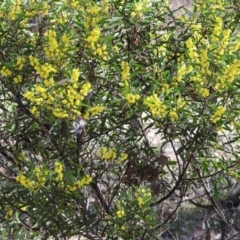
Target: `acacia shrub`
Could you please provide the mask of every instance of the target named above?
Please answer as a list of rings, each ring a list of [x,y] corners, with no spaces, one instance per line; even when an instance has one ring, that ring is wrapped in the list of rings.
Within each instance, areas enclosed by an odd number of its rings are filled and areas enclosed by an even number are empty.
[[[0,34],[1,110],[1,192],[0,196],[3,233],[12,238],[21,236],[63,239],[79,233],[89,239],[152,239],[160,236],[165,230],[190,189],[204,188],[206,194],[190,202],[199,206],[206,195],[210,204],[218,213],[218,205],[214,202],[224,186],[233,178],[238,179],[239,101],[238,97],[239,75],[239,53],[238,20],[239,12],[236,4],[219,0],[202,2],[196,1],[193,11],[185,16],[176,16],[169,10],[167,1],[83,1],[2,1],[0,10],[1,26]],[[171,216],[165,217],[161,214],[163,203],[176,193],[179,203]],[[161,146],[154,148],[145,133],[151,129],[162,136]],[[166,143],[171,145],[176,159],[168,159],[163,150]],[[219,140],[226,131],[233,131],[226,143]],[[213,153],[217,150],[230,155],[217,157]],[[229,7],[236,9],[230,15],[225,9]],[[167,18],[170,24],[162,27]],[[179,142],[181,147],[177,148],[174,142]],[[151,122],[146,127],[144,122]]]

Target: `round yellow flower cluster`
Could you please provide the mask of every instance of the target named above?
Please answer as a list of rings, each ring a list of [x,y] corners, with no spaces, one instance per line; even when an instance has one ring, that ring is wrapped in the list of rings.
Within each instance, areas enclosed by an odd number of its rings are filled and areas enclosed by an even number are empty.
[[[100,8],[96,4],[92,5],[93,4],[87,4],[85,13],[84,11],[83,13],[84,23],[85,28],[88,30],[95,28],[99,22],[102,18],[100,15]]]
[[[16,181],[26,188],[30,189],[32,191],[38,188],[42,187],[46,185],[47,177],[49,176],[49,172],[48,170],[44,170],[39,167],[35,167],[33,171],[35,179],[36,180],[32,180],[24,175],[25,174],[20,174],[16,177]],[[67,191],[75,191],[80,188],[91,183],[89,182],[92,182],[92,177],[88,175],[85,175],[81,180],[77,180],[73,185],[67,185],[66,188]],[[57,182],[58,182],[60,187],[63,188],[64,184],[63,179],[64,176],[63,171],[63,165],[62,163],[57,161],[54,165],[55,165],[54,172],[56,173],[56,177],[53,179]]]
[[[114,52],[119,53],[119,49],[118,46],[113,46],[112,49]]]
[[[50,74],[52,73],[56,73],[57,71],[52,65],[48,63],[40,64],[38,59],[34,57],[31,54],[29,57],[30,63],[34,68],[37,72],[41,78],[45,79],[49,78]]]
[[[148,3],[149,3],[149,0],[140,0],[140,1],[135,3],[134,6],[134,10],[131,14],[131,17],[136,17],[134,16],[141,17],[142,17],[145,9],[146,8]]]
[[[217,82],[215,86],[216,89],[220,89],[222,88],[224,89],[228,84],[233,82],[236,76],[240,74],[240,60],[235,59],[232,64],[227,65],[224,70],[222,75],[217,77]]]
[[[218,106],[218,107],[214,114],[211,116],[210,121],[214,123],[215,123],[220,120],[221,116],[223,115],[226,110],[226,108],[222,106]]]
[[[65,0],[65,3],[71,7],[71,8],[75,9],[79,6],[79,2],[76,0]]]
[[[119,218],[123,218],[125,214],[125,211],[123,210],[118,210],[116,213],[117,217]]]
[[[195,44],[193,42],[192,38],[188,38],[188,39],[185,43],[188,50],[188,54],[191,60],[194,61],[198,58],[198,53],[197,53]]]
[[[36,183],[22,174],[21,174],[16,177],[16,181],[20,183],[20,184],[26,188],[30,189],[32,191],[37,187]]]
[[[2,71],[0,71],[2,76],[7,77],[11,75],[12,73],[11,69],[10,71],[5,65],[1,70]]]
[[[86,10],[86,12],[93,15],[97,15],[99,12],[99,8],[96,4]]]
[[[79,75],[80,77],[79,69],[73,69],[71,75],[71,81],[64,83],[64,88],[60,85],[56,84],[52,78],[44,79],[44,87],[41,83],[34,85],[33,91],[27,91],[22,95],[33,104],[33,105],[30,111],[36,117],[40,114],[37,106],[41,105],[41,107],[44,106],[51,111],[54,116],[58,118],[74,118],[78,115],[82,115],[79,111],[80,106],[83,100],[87,95],[91,88],[91,84],[89,82],[81,84],[79,82]],[[40,73],[43,78],[47,77],[53,69],[48,67],[48,71],[42,71],[44,66],[50,66],[46,64],[43,66],[39,67],[39,63],[37,59],[33,57],[30,57],[31,64],[35,67],[37,71],[41,71]],[[96,106],[89,110],[89,115],[93,116],[104,110],[103,106]]]
[[[126,159],[127,161],[128,156],[129,155],[125,153],[121,153],[119,159],[119,163],[121,163],[125,161]]]
[[[35,180],[31,179],[27,177],[23,174],[21,174],[16,177],[16,181],[20,183],[20,184],[26,188],[30,189],[32,191],[37,188],[39,187],[43,187],[45,185],[47,178],[49,174],[49,172],[38,167],[35,167],[34,171],[33,169],[33,172],[35,176]],[[38,181],[35,181],[36,180]]]
[[[101,158],[104,160],[112,160],[116,159],[117,156],[116,149],[112,148],[114,149],[108,149],[105,147],[101,147]]]
[[[18,57],[17,60],[16,65],[15,63],[15,67],[19,70],[23,70],[22,69],[24,65],[25,61],[24,57]]]
[[[11,9],[8,13],[7,17],[11,20],[15,20],[17,16],[21,9],[21,0],[18,0],[14,1],[14,2],[10,9]]]
[[[41,187],[45,185],[47,178],[45,177],[47,177],[49,173],[48,171],[44,171],[39,167],[35,167],[34,171],[36,178],[38,182],[38,186],[40,186]]]
[[[200,53],[200,64],[202,68],[203,72],[207,72],[209,67],[210,62],[209,64],[208,53],[208,49],[207,47],[203,49],[202,49]]]
[[[121,64],[121,68],[122,72],[121,70],[122,79],[124,82],[126,86],[128,86],[128,82],[127,81],[129,80],[130,76],[130,68],[128,63],[124,61],[122,61]]]
[[[86,39],[86,41],[89,45],[91,48],[91,49],[95,50],[96,49],[95,44],[98,40],[100,36],[100,32],[101,33],[99,28],[96,28],[92,30],[89,35]]]
[[[17,76],[13,78],[15,84],[18,84],[22,82],[22,76],[18,75]]]
[[[45,34],[45,35],[48,39],[48,46],[44,48],[45,53],[47,57],[52,58],[56,58],[58,55],[59,51],[58,46],[59,48],[58,43],[56,37],[56,31],[54,31],[50,29],[51,30],[48,30]]]
[[[192,72],[193,68],[191,65],[186,66],[186,64],[182,62],[180,62],[179,65],[177,72],[176,80],[177,82],[181,82],[182,81],[184,76],[189,73]],[[199,77],[195,76],[195,80],[194,77],[190,77],[192,78],[190,79],[194,81],[199,79],[197,78]],[[195,61],[196,62],[197,62],[196,58]]]
[[[178,113],[177,115],[176,109],[173,109],[173,111],[170,111],[169,114],[168,113],[171,122],[176,122],[179,118]]]
[[[92,181],[92,177],[88,175],[86,175],[80,180],[76,181],[73,185],[69,185],[66,187],[67,191],[72,192],[76,191],[78,189],[90,184]]]
[[[223,55],[224,54],[227,47],[229,43],[229,39],[231,32],[231,30],[229,29],[225,30],[224,30],[222,34],[222,38],[218,49],[215,51],[218,52],[219,55]]]
[[[108,52],[106,51],[107,47],[106,44],[101,45],[99,44],[98,43],[94,51],[93,50],[93,54],[98,56],[104,60],[107,60]]]
[[[4,218],[7,219],[9,219],[13,214],[13,210],[8,207],[7,208],[6,213]]]
[[[46,39],[47,37],[46,45],[44,48],[45,55],[50,59],[53,61],[57,61],[59,65],[59,61],[63,66],[65,63],[63,63],[64,58],[63,58],[69,51],[70,37],[65,33],[63,33],[62,38],[61,36],[59,43],[57,40],[57,35],[56,31],[50,29],[45,33]]]
[[[203,98],[207,98],[209,95],[209,90],[206,88],[200,88],[198,92]]]
[[[126,153],[120,153],[119,157],[118,155],[117,157],[117,150],[115,148],[107,149],[107,148],[103,146],[100,151],[101,159],[106,160],[118,160],[119,163],[121,163],[125,161],[128,158],[128,154]]]
[[[141,208],[145,206],[145,205],[149,203],[150,199],[152,198],[151,191],[148,189],[144,188],[140,188],[134,193],[136,194],[134,194],[137,199],[138,205]]]
[[[126,93],[125,98],[127,101],[128,102],[131,104],[137,103],[135,102],[140,99],[140,95],[138,94],[127,94]]]
[[[100,106],[95,106],[89,109],[83,116],[84,119],[89,119],[87,118],[95,116],[104,110],[104,106],[102,105],[98,105]]]
[[[57,175],[55,179],[57,182],[62,182],[63,180],[63,172],[62,172],[63,170],[63,166],[61,162],[55,162],[55,172]]]
[[[216,17],[215,21],[215,25],[213,31],[213,33],[211,37],[211,43],[214,43],[218,41],[221,33],[222,31],[222,25],[223,27],[222,19],[220,17]]]
[[[149,107],[151,112],[154,117],[165,117],[167,113],[167,109],[165,105],[163,103],[158,97],[157,94],[154,94],[150,96],[145,98],[144,103],[146,105]]]
[[[73,69],[71,75],[71,80],[74,82],[78,82],[80,74],[79,69]]]
[[[86,6],[85,14],[83,11],[84,25],[86,29],[86,36],[87,36],[85,40],[87,44],[86,43],[86,48],[90,49],[93,54],[94,55],[99,57],[104,60],[107,60],[108,53],[107,49],[107,45],[105,43],[101,44],[97,43],[99,39],[101,32],[98,26],[99,23],[108,11],[108,0],[104,0],[106,1],[101,1],[100,5],[89,3]]]

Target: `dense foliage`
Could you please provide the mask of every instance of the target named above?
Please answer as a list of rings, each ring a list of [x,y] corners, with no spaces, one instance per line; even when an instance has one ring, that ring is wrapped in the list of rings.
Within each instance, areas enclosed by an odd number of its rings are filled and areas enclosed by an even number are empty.
[[[1,1],[0,16],[0,43],[1,139],[0,146],[1,168],[0,214],[2,225],[2,235],[12,239],[32,238],[36,237],[46,239],[50,236],[58,239],[80,234],[89,239],[158,239],[168,226],[181,203],[187,200],[198,206],[209,205],[227,222],[216,201],[225,187],[230,187],[234,179],[239,179],[239,109],[240,63],[239,56],[240,44],[238,23],[240,14],[240,6],[234,1],[214,0],[196,1],[192,11],[181,15],[171,12],[167,1],[155,0],[124,1],[118,0],[87,1],[83,0],[49,1],[36,0],[22,1],[7,1]],[[170,216],[163,216],[163,205],[175,193],[179,203]],[[149,137],[149,131],[161,137],[160,146],[153,146]],[[174,154],[171,158],[164,152],[166,145],[170,146]],[[204,194],[198,195],[196,189],[203,188]],[[193,200],[188,194],[190,190],[194,192]]]

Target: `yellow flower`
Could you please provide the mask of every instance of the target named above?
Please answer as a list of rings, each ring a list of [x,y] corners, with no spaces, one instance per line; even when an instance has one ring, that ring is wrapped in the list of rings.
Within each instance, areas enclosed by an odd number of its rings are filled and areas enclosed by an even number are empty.
[[[47,90],[44,88],[40,86],[36,86],[35,89],[36,92],[39,93],[45,93]]]
[[[114,160],[116,157],[117,156],[116,151],[113,147],[113,149],[106,150],[108,149],[106,147],[102,147],[101,150],[101,158],[104,160]]]
[[[27,161],[28,159],[25,153],[23,152],[21,152],[18,157],[19,159],[23,161]]]
[[[127,81],[130,77],[130,68],[128,63],[124,61],[122,61],[121,63],[121,67],[122,73],[121,71],[122,79],[123,81]]]
[[[125,161],[128,157],[128,154],[124,153],[121,153],[120,156],[119,161],[120,163]]]
[[[177,121],[179,117],[178,116],[177,112],[175,111],[170,111],[169,113],[169,117],[171,121],[172,122],[173,122]]]
[[[124,214],[125,216],[125,211],[123,210],[118,210],[116,213],[117,217],[119,218],[123,218]]]
[[[23,82],[22,81],[22,77],[20,75],[16,75],[18,76],[14,77],[14,79],[13,79],[16,84]]]
[[[72,187],[70,187],[70,191],[74,191],[78,188],[81,188],[86,185],[90,184],[91,181],[92,183],[92,177],[88,175],[86,175],[80,180],[76,181]]]
[[[56,108],[52,110],[52,112],[56,117],[61,118],[67,118],[68,116],[67,112],[66,111],[66,110],[58,108]]]
[[[75,186],[67,186],[67,190],[73,192],[77,190],[77,187]]]
[[[23,205],[24,204],[19,204],[19,206],[22,211],[26,211],[28,207]]]
[[[59,182],[61,182],[63,179],[63,175],[64,174],[60,173],[56,176],[58,177],[55,177],[55,180]]]
[[[95,51],[93,53],[94,55],[98,55],[100,57],[104,60],[108,59],[107,58],[108,52],[106,50],[107,46],[106,48],[106,44],[102,45],[102,46],[99,44],[97,44]]]
[[[102,3],[102,10],[104,13],[108,13],[109,7],[109,1],[107,0],[103,0]]]
[[[16,181],[22,183],[20,182],[25,182],[26,178],[24,175],[19,175],[16,177]]]
[[[194,61],[198,56],[197,52],[196,51],[196,47],[194,43],[193,44],[193,39],[191,38],[189,38],[185,43],[188,50],[188,54],[191,60]]]
[[[98,114],[104,110],[104,106],[101,105],[93,107],[88,110],[88,114],[90,114],[90,116],[94,116]]]
[[[220,120],[221,116],[223,115],[226,110],[226,108],[222,106],[218,106],[218,107],[214,114],[211,116],[210,121],[214,123],[215,123]]]
[[[179,99],[178,97],[177,104],[177,109],[183,108],[186,104],[185,100],[184,99],[180,97]]]
[[[85,184],[90,184],[88,183],[92,182],[92,177],[90,175],[86,175],[85,178]]]
[[[222,30],[222,27],[223,23],[221,18],[220,17],[216,17],[215,22],[216,20],[215,26],[213,30],[213,32],[211,38],[211,43],[216,43],[214,42],[218,41],[219,38],[218,38]]]
[[[66,46],[64,47],[68,46],[69,40],[69,36],[68,38],[67,34],[64,33],[61,39],[62,43]]]
[[[142,207],[144,204],[143,199],[140,197],[137,198],[137,199],[139,207]]]
[[[91,8],[86,10],[87,13],[89,13],[93,15],[97,15],[99,13],[99,9],[97,5],[96,4]]]
[[[22,69],[24,65],[25,59],[22,57],[18,57],[17,59],[16,66],[18,70],[22,70]]]
[[[77,187],[75,188],[82,188],[83,187],[85,182],[83,178],[82,180],[80,180],[76,181],[74,185]]]
[[[2,71],[0,71],[2,76],[7,77],[11,75],[12,74],[11,70],[7,69],[5,66],[0,70]]]
[[[112,48],[114,52],[115,51],[117,53],[119,53],[119,48],[117,46],[113,46]]]
[[[135,17],[136,15],[135,11],[134,13],[133,11],[131,14],[131,17]]]
[[[44,101],[42,97],[37,97],[39,98],[35,98],[31,100],[33,101],[37,104],[35,105],[41,105],[43,101]]]
[[[200,88],[199,93],[203,98],[205,98],[209,96],[209,90],[205,88]]]
[[[51,78],[49,79],[45,79],[44,81],[44,85],[47,87],[54,86],[55,84],[54,80]]]
[[[100,36],[101,33],[99,29],[97,28],[93,29],[90,33],[90,35],[86,38],[86,42],[89,44],[90,48],[92,48],[94,50],[96,49],[95,44],[98,40]]]
[[[23,175],[20,174],[20,176],[19,174],[16,178],[17,183],[18,182],[26,188],[29,188],[31,190],[35,190],[33,189],[37,187],[35,183],[35,182],[28,178]]]
[[[123,224],[123,226],[121,226],[121,230],[124,231],[126,230],[126,228]]]
[[[35,107],[37,106],[33,106],[33,107],[29,109],[31,110],[29,110],[32,115],[36,117],[40,116],[39,115],[39,112],[37,108]]]
[[[138,100],[140,99],[140,95],[136,94],[127,94],[125,97],[125,98],[129,103],[133,104]]]
[[[9,219],[13,214],[13,210],[10,209],[6,212],[5,219]]]
[[[73,82],[77,82],[79,78],[80,72],[79,74],[79,69],[73,69],[72,71],[71,78]]]
[[[44,171],[38,167],[35,167],[34,172],[36,177],[38,181],[38,186],[44,186],[44,185],[46,181],[46,177],[44,177],[48,175],[48,171]]]
[[[45,33],[45,37],[46,35],[48,39],[48,46],[44,48],[45,53],[47,57],[53,58],[57,56],[59,52],[58,45],[58,43],[56,39],[56,35],[57,35],[55,31],[51,30],[49,30]]]
[[[157,116],[161,117],[165,117],[167,113],[167,109],[165,105],[163,103],[158,97],[157,94],[152,94],[154,95],[145,98],[144,103],[146,105],[149,107],[151,112],[154,117],[158,117]]]
[[[61,173],[63,169],[63,167],[61,163],[62,162],[55,162],[55,172],[57,173]]]
[[[91,88],[91,85],[88,81],[86,84],[85,82],[82,86],[81,91],[80,89],[80,94],[85,97],[85,95],[86,97],[88,93]]]
[[[31,55],[30,54],[29,59],[31,66],[33,66],[33,67],[40,64],[38,59],[34,57]]]

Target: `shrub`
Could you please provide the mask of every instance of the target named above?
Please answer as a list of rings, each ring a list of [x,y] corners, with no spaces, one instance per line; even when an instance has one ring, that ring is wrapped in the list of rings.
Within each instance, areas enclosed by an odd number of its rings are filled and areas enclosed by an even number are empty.
[[[194,189],[197,200],[187,199],[200,206],[203,198],[207,196],[210,205],[217,211],[215,201],[227,183],[239,178],[239,101],[238,94],[240,67],[239,55],[240,43],[238,33],[239,6],[233,1],[196,1],[193,11],[180,16],[171,12],[166,1],[157,0],[121,1],[117,0],[81,1],[18,1],[2,1],[0,12],[1,27],[0,34],[1,128],[1,192],[0,196],[1,210],[1,221],[8,237],[15,238],[27,235],[28,239],[36,237],[60,239],[79,234],[89,239],[153,239],[160,236],[190,190]],[[180,203],[168,218],[163,217],[162,203],[176,193]],[[162,138],[160,147],[154,147],[148,137],[148,131],[153,131]],[[175,156],[170,160],[164,151],[167,144],[171,146]],[[205,196],[198,196],[195,190],[200,187],[204,188]]]

